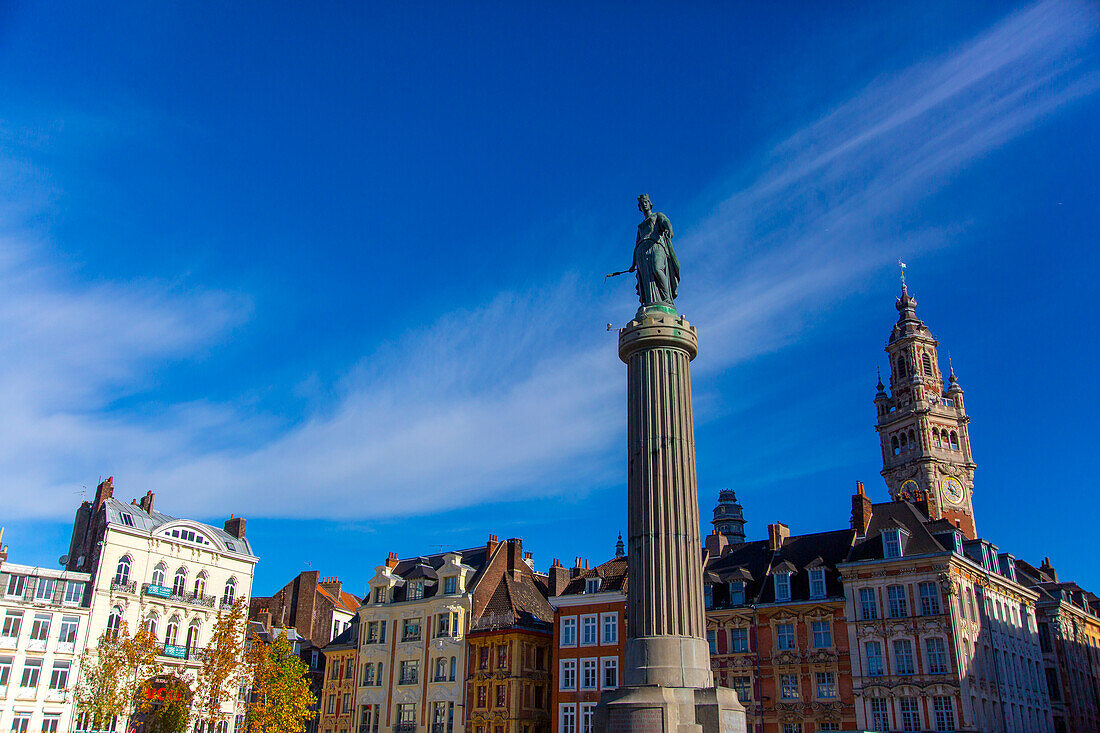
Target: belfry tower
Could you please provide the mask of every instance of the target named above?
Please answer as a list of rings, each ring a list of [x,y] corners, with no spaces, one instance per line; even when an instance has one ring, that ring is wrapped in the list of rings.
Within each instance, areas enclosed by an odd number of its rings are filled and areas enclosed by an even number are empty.
[[[962,390],[952,369],[946,387],[939,366],[936,341],[925,324],[915,314],[916,301],[908,292],[903,278],[901,296],[895,301],[899,316],[885,347],[890,359],[889,394],[880,377],[875,401],[883,460],[882,474],[893,500],[911,502],[932,519],[944,518],[960,527],[968,538],[977,538],[972,499],[975,464],[972,459],[968,431],[969,418],[965,409]]]

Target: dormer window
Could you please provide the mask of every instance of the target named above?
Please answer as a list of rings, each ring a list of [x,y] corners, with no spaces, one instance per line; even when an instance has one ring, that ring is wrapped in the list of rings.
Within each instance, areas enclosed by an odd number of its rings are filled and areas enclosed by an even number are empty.
[[[705,608],[709,609],[713,608],[713,586],[710,583],[704,584],[704,596]]]
[[[826,596],[825,572],[824,568],[815,568],[810,570],[810,597],[813,599],[820,599]]]
[[[384,587],[379,587],[374,590],[374,597],[373,602],[376,604],[386,604],[387,589]]]
[[[123,524],[129,527],[134,527],[134,523],[133,518],[130,514],[126,513],[121,513],[121,520]]]
[[[409,600],[418,600],[424,598],[424,585],[423,581],[413,581],[408,585],[407,598]]]
[[[773,577],[775,596],[776,602],[791,601],[790,572],[786,571],[781,571],[776,573]]]
[[[903,557],[903,546],[902,533],[900,529],[889,529],[882,532],[885,559]]]
[[[457,576],[452,576],[444,578],[444,595],[452,595],[457,593]]]
[[[745,581],[732,581],[728,583],[730,603],[731,606],[739,606],[745,604]]]
[[[585,588],[585,593],[595,593],[599,591],[601,583],[601,578],[597,577],[593,578],[587,578]]]

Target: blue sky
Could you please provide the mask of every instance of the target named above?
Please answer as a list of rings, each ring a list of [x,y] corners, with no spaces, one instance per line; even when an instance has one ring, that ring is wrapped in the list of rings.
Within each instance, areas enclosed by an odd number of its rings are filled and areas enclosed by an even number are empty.
[[[52,564],[67,547],[68,523],[83,493],[110,474],[124,499],[155,490],[162,511],[214,521],[242,514],[259,555],[256,592],[269,592],[310,566],[358,593],[389,550],[405,556],[482,543],[488,534],[523,537],[542,568],[556,558],[606,559],[625,520],[625,374],[606,323],[623,324],[636,308],[631,282],[601,277],[628,264],[641,191],[671,218],[684,271],[678,308],[699,328],[700,354],[693,366],[701,510],[707,515],[720,488],[738,491],[754,538],[779,519],[800,533],[846,526],[856,480],[885,501],[872,399],[904,258],[919,309],[966,388],[976,472],[979,533],[1036,564],[1049,555],[1061,574],[1100,589],[1088,538],[1096,523],[1091,369],[1100,354],[1091,333],[1098,255],[1100,11],[1088,2],[1000,3],[676,4],[611,3],[544,8],[516,4],[299,7],[294,4],[14,4],[0,10],[0,428],[1,515],[13,561]]]

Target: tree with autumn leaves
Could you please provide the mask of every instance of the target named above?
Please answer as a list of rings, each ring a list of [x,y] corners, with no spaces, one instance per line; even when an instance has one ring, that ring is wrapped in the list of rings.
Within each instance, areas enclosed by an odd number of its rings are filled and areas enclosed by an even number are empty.
[[[147,628],[141,627],[133,636],[129,632],[128,625],[123,621],[117,630],[109,629],[102,634],[96,646],[84,650],[80,660],[81,678],[73,693],[77,710],[88,715],[93,730],[106,730],[114,716],[128,715],[136,708],[141,682],[158,670],[157,656],[159,649],[156,638]]]
[[[270,645],[254,637],[249,652],[249,666],[252,672],[253,698],[249,705],[247,719],[253,733],[281,732],[300,733],[315,713],[310,709],[317,701],[309,688],[308,667],[296,653],[284,633],[275,637]]]

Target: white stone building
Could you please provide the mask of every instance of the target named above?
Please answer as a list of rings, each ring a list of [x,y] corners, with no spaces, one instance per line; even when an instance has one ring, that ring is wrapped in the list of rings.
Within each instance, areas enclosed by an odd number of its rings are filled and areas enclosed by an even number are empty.
[[[88,589],[90,578],[89,574],[8,563],[5,548],[0,547],[0,694],[0,730],[16,733],[38,732],[53,733],[69,731],[73,722],[69,694],[76,682],[79,658],[85,646],[89,627]]]
[[[253,572],[257,559],[244,535],[245,520],[231,517],[221,529],[192,520],[177,518],[153,509],[154,495],[150,492],[137,503],[126,504],[114,499],[111,478],[98,486],[94,502],[86,502],[78,509],[70,548],[69,568],[90,573],[92,580],[88,644],[93,644],[107,630],[118,628],[124,621],[131,630],[143,625],[151,627],[160,643],[159,661],[164,671],[191,682],[198,665],[196,653],[208,643],[220,610],[241,599],[247,604],[252,588]],[[226,694],[223,709],[230,719],[218,726],[220,733],[243,725],[236,694]]]

